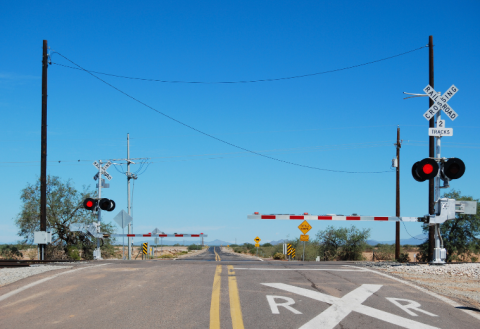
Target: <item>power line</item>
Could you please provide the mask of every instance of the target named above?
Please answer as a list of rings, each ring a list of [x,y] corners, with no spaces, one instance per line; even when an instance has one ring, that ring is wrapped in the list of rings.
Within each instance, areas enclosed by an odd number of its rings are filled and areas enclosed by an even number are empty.
[[[293,76],[276,78],[271,78],[252,80],[226,81],[215,81],[211,82],[205,81],[190,81],[170,80],[166,80],[146,78],[131,77],[127,76],[120,75],[88,70],[88,72],[109,76],[120,78],[153,82],[168,83],[175,83],[198,84],[234,84],[245,83],[268,82],[287,80],[302,78],[320,75],[342,71],[360,67],[384,61],[405,55],[419,50],[427,47],[426,45],[421,47],[395,55],[380,59],[364,63],[346,67],[342,68],[319,72]],[[76,64],[72,62],[74,64],[78,66],[78,68],[58,63],[52,62],[52,64],[72,69],[81,70],[87,71]],[[66,59],[66,58],[57,52],[53,52],[58,54]]]
[[[271,160],[305,168],[323,171],[345,173],[355,174],[366,173],[373,174],[388,173],[393,172],[389,170],[387,171],[366,172],[354,171],[346,171],[329,169],[299,164],[288,161],[283,160],[265,155],[245,148],[216,137],[200,130],[168,115],[158,110],[134,97],[130,95],[116,87],[90,72],[58,52],[55,52],[59,55],[65,59],[83,70],[92,76],[116,90],[122,94],[128,97],[142,105],[156,112],[161,115],[186,127],[199,133],[223,143],[242,150]]]

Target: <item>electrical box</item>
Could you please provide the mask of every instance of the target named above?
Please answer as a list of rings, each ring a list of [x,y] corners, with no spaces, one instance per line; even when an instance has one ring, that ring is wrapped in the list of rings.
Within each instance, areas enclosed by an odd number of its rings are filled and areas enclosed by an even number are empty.
[[[34,231],[34,244],[46,244],[51,243],[51,232],[40,231],[36,231],[35,233]]]
[[[455,205],[455,211],[458,213],[469,214],[473,214],[473,215],[477,213],[477,202],[475,201],[462,201],[456,200]]]
[[[397,158],[393,158],[395,159],[392,159],[392,167],[396,167],[394,168],[398,167],[398,165]]]

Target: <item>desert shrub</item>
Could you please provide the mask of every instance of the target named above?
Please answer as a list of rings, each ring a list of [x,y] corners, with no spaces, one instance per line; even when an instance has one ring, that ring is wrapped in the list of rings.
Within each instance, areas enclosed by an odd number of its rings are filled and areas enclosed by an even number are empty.
[[[366,241],[369,237],[370,233],[370,229],[365,229],[361,230],[354,226],[346,228],[336,228],[329,226],[323,231],[319,231],[316,236],[320,247],[317,249],[322,256],[327,260],[363,260],[362,252],[364,251],[367,245]],[[297,259],[300,254],[301,253],[297,252]]]
[[[285,255],[282,253],[278,253],[278,252],[273,255],[273,259],[279,260],[283,260],[285,259]]]
[[[379,244],[376,246],[377,248],[375,251],[375,260],[394,260],[395,252],[395,246],[393,245],[383,244]]]
[[[410,262],[410,258],[408,252],[404,252],[406,253],[400,253],[399,258],[397,261],[401,263]]]
[[[194,250],[202,250],[202,246],[201,245],[197,245],[193,244],[189,246],[188,245],[188,249],[189,251]]]
[[[471,256],[470,258],[471,262],[477,262],[478,261],[478,257],[474,256]]]
[[[23,254],[20,251],[18,247],[14,245],[6,244],[7,245],[0,246],[0,255],[5,259],[19,259],[23,258]]]
[[[38,252],[36,248],[30,248],[28,249],[26,254],[29,259],[29,260],[33,260],[37,258],[37,256]]]
[[[70,259],[71,258],[73,260],[79,260],[81,259],[78,248],[77,248],[73,246],[69,246],[67,250],[67,253]]]
[[[174,255],[168,254],[163,255],[159,256],[159,258],[166,258],[171,259],[169,258],[174,258]]]

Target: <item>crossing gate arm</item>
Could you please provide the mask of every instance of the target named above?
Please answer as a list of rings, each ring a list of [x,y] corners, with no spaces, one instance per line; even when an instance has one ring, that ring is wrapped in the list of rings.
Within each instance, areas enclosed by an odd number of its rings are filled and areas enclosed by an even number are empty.
[[[395,222],[399,221],[408,222],[418,222],[423,220],[417,217],[402,217],[362,216],[347,216],[325,215],[274,215],[276,214],[266,215],[257,214],[253,215],[248,215],[246,218],[256,220],[322,220],[345,221],[386,221]]]
[[[150,237],[155,238],[174,237],[208,237],[208,235],[206,234],[103,234],[104,239],[105,238],[112,237]]]

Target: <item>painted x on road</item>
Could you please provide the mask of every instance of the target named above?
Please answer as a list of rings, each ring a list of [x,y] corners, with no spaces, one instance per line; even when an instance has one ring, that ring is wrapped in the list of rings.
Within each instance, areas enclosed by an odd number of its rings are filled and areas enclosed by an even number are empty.
[[[315,291],[281,283],[263,283],[263,285],[286,291],[307,297],[330,304],[329,308],[299,328],[302,329],[312,329],[317,328],[328,329],[332,329],[337,325],[348,315],[353,311],[402,327],[407,328],[418,329],[437,328],[383,311],[368,306],[362,305],[365,300],[380,289],[383,285],[364,284],[344,296],[339,298]]]

